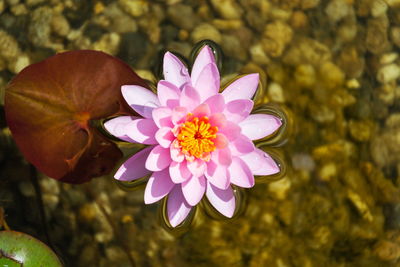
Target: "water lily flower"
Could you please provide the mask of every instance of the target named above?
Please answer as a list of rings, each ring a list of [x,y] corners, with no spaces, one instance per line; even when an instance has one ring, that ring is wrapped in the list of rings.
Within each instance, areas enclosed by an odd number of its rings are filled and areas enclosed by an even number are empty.
[[[253,98],[259,83],[259,74],[249,74],[235,80],[220,93],[220,77],[213,53],[209,46],[204,46],[196,57],[190,76],[187,68],[176,56],[169,52],[165,54],[163,64],[164,80],[159,81],[157,87],[157,95],[143,87],[135,85],[124,85],[121,90],[125,101],[142,117],[124,116],[115,118],[105,123],[105,128],[115,136],[128,142],[133,142],[150,145],[124,162],[115,175],[115,179],[123,181],[131,181],[150,174],[145,190],[144,199],[146,204],[157,202],[168,195],[167,204],[167,213],[170,224],[174,227],[180,224],[205,195],[213,207],[226,217],[233,217],[235,209],[235,198],[232,185],[249,188],[255,184],[254,175],[270,175],[279,172],[279,168],[272,158],[253,144],[252,140],[260,139],[275,132],[282,124],[279,118],[266,114],[250,114],[253,108]]]

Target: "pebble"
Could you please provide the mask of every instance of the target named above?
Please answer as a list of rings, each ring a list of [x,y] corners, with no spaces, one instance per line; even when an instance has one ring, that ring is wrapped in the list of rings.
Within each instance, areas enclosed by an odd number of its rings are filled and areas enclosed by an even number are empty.
[[[0,57],[0,72],[6,69],[7,68],[7,64],[6,60]],[[2,83],[1,82],[0,88],[2,87]],[[3,78],[2,79],[3,81]]]
[[[397,60],[399,55],[397,54],[399,53],[391,52],[390,53],[386,53],[382,55],[379,59],[379,63],[383,65],[392,63],[396,60]]]
[[[16,16],[26,15],[28,12],[28,10],[24,4],[18,4],[11,7],[11,13]]]
[[[337,174],[337,167],[335,163],[333,162],[329,162],[324,164],[319,168],[318,173],[319,179],[325,182],[328,182],[332,180]]]
[[[276,199],[281,200],[283,200],[287,198],[287,194],[288,194],[291,188],[291,184],[292,184],[290,179],[288,176],[284,176],[282,179],[269,183],[268,188],[268,189]]]
[[[338,38],[340,41],[340,42],[344,43],[353,41],[356,37],[358,32],[358,24],[353,20],[349,20],[349,21],[344,23],[339,26],[337,32]]]
[[[350,89],[359,89],[360,87],[360,82],[356,79],[351,79],[347,81],[346,82],[346,87]]]
[[[256,63],[261,65],[265,65],[269,64],[271,60],[267,55],[265,52],[261,43],[255,43],[255,44],[251,46],[249,50],[250,50],[251,60]]]
[[[61,14],[57,14],[53,16],[51,22],[51,28],[54,33],[60,36],[65,37],[69,34],[70,30],[70,26],[68,20]]]
[[[347,192],[347,196],[351,202],[355,207],[363,219],[367,220],[367,221],[371,222],[373,221],[373,217],[367,203],[363,200],[361,196],[352,190],[350,188]]]
[[[377,73],[377,77],[376,77],[379,82],[383,83],[383,84],[392,82],[397,80],[400,76],[400,66],[394,63],[390,63],[392,64],[386,65],[384,66],[379,69]]]
[[[294,73],[294,77],[296,81],[296,83],[302,87],[309,88],[310,88],[315,84],[316,80],[316,73],[315,69],[312,65],[308,64],[302,64],[297,66]]]
[[[397,87],[395,83],[387,83],[385,84],[384,84],[378,88],[378,98],[385,104],[389,106],[393,104],[396,96],[396,91]]]
[[[10,62],[8,66],[8,69],[12,72],[16,74],[29,65],[30,65],[31,62],[29,56],[25,54],[19,54],[16,60]]]
[[[301,7],[304,11],[305,10],[317,7],[320,3],[320,0],[302,0],[301,3]]]
[[[279,21],[267,24],[263,33],[263,36],[261,41],[263,46],[264,51],[271,57],[277,57],[281,56],[288,43],[292,40],[293,32],[289,25]]]
[[[214,19],[212,22],[212,23],[217,29],[222,30],[235,30],[240,28],[244,25],[243,24],[242,20],[232,19],[233,20],[219,19]]]
[[[145,14],[149,11],[149,4],[147,1],[143,0],[118,0],[118,4],[120,5],[121,9],[130,15],[134,17],[139,17]]]
[[[183,4],[176,4],[178,5],[173,5],[169,6],[166,13],[168,18],[169,19],[170,19],[173,24],[182,29],[191,30],[194,28],[198,21],[197,15],[194,13],[193,8],[192,6]]]
[[[400,5],[400,0],[385,0],[388,5],[388,6],[393,7],[399,7]]]
[[[331,59],[331,53],[329,48],[325,45],[315,40],[308,38],[304,37],[302,38],[293,40],[290,46],[282,59],[284,63],[290,65],[294,66],[302,64],[310,64],[314,66],[318,66],[327,61]]]
[[[44,2],[45,1],[47,0],[25,0],[25,2],[28,6],[32,7],[30,6],[34,6]]]
[[[28,37],[32,44],[41,47],[51,47],[50,38],[51,28],[51,24],[53,13],[52,9],[47,6],[43,6],[38,8],[31,12],[31,21],[28,26]]]
[[[359,78],[363,73],[365,65],[365,61],[356,47],[352,46],[348,46],[342,50],[337,60],[338,65],[346,75],[347,76],[351,78]]]
[[[376,254],[380,259],[384,261],[393,262],[397,261],[400,257],[400,244],[395,243],[387,240],[381,240],[375,245],[374,250],[374,254]]]
[[[242,10],[234,0],[211,0],[210,2],[213,7],[220,16],[225,19],[240,19],[242,14]]]
[[[388,25],[388,19],[384,16],[377,18],[368,20],[367,29],[366,46],[369,51],[374,54],[379,54],[386,51],[388,49],[389,45],[388,34],[387,35]]]
[[[167,45],[166,49],[169,51],[175,51],[185,57],[188,58],[190,57],[190,52],[191,54],[192,47],[189,43],[185,42],[171,42]]]
[[[267,90],[267,94],[271,101],[279,103],[285,103],[285,98],[283,90],[280,84],[276,83],[277,82],[274,82],[270,83]]]
[[[105,34],[97,41],[92,45],[92,49],[102,51],[111,55],[116,55],[119,51],[119,46],[121,39],[120,35],[116,33],[108,33],[106,34]]]
[[[15,59],[20,53],[20,51],[18,43],[13,36],[10,35],[6,32],[0,29],[0,56],[9,61],[11,61]]]
[[[310,172],[314,170],[316,165],[315,161],[314,160],[311,156],[310,154],[301,153],[297,153],[293,155],[292,156],[292,164],[294,169],[299,170],[309,171]]]
[[[121,266],[127,266],[130,264],[127,258],[127,255],[121,247],[115,246],[110,246],[105,249],[105,253],[107,258],[111,261]]]
[[[385,0],[375,0],[372,2],[371,11],[371,15],[374,17],[378,17],[383,15],[386,14],[387,10],[388,10],[388,6]]]
[[[350,120],[349,125],[350,134],[353,139],[360,142],[364,142],[369,141],[373,132],[373,123],[370,121],[360,121]]]
[[[212,25],[207,23],[203,23],[194,28],[194,29],[191,34],[191,39],[193,43],[196,43],[202,40],[209,39],[217,43],[221,43],[222,39],[221,33]]]
[[[298,29],[300,29],[308,27],[308,23],[309,24],[307,15],[304,12],[300,11],[294,11],[290,19],[290,24],[293,28]]]
[[[19,189],[23,196],[28,197],[26,198],[35,197],[35,194],[36,196],[35,190],[31,182],[29,181],[23,181],[18,184]]]
[[[55,210],[57,207],[59,203],[59,196],[54,194],[48,194],[44,193],[46,194],[42,194],[42,197],[44,205],[50,212]]]
[[[390,30],[391,36],[391,38],[394,44],[398,47],[400,47],[400,27],[391,27],[391,32]]]
[[[318,105],[314,104],[309,106],[311,116],[316,122],[323,123],[327,123],[332,122],[335,118],[336,117],[335,113],[332,109],[325,105]]]
[[[327,88],[336,88],[342,85],[343,85],[344,81],[345,75],[341,69],[338,66],[331,62],[326,62],[320,67],[319,71],[319,75]]]
[[[325,9],[325,11],[331,23],[336,23],[338,22],[350,14],[351,10],[351,6],[347,3],[346,4],[346,0],[330,0],[328,4]]]
[[[291,17],[292,15],[292,10],[288,10],[281,8],[271,8],[270,13],[269,11],[269,16],[270,16],[272,20],[277,21],[287,22]]]
[[[234,35],[230,35],[224,34],[222,36],[222,41],[221,45],[223,50],[226,55],[239,60],[244,61],[246,60],[247,56],[247,50],[242,48],[244,47],[243,46],[239,39]]]
[[[20,1],[21,0],[6,0],[7,4],[11,6],[17,5]]]

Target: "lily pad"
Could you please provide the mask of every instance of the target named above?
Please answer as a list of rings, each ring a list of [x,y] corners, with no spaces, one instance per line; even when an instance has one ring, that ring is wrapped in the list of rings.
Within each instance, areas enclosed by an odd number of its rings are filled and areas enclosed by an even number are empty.
[[[52,267],[61,267],[62,265],[55,253],[47,246],[45,244],[29,235],[13,231],[0,231],[0,266],[17,267],[37,267],[41,266]]]
[[[119,115],[132,113],[122,96],[120,89],[122,85],[133,84],[147,87],[146,83],[132,71],[130,67],[118,59],[99,51],[81,50],[58,54],[43,61],[29,66],[20,72],[10,83],[6,89],[5,96],[5,104],[6,120],[18,147],[26,158],[30,162],[46,175],[60,181],[71,183],[81,183],[89,181],[91,178],[107,174],[112,170],[122,154],[116,145],[101,134],[93,125],[93,121]]]

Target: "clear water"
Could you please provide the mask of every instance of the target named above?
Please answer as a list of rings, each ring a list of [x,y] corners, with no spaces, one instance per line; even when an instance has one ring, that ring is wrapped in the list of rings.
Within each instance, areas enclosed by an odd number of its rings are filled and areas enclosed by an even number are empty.
[[[398,266],[400,255],[400,190],[399,186],[400,160],[399,65],[400,5],[394,0],[364,0],[320,1],[304,0],[282,1],[281,0],[224,1],[225,9],[217,5],[217,1],[135,1],[137,14],[128,11],[127,1],[43,1],[28,5],[28,1],[19,1],[27,10],[18,16],[15,10],[22,7],[7,1],[0,15],[0,29],[10,34],[18,42],[20,52],[27,54],[32,64],[64,49],[101,49],[120,57],[141,73],[154,73],[156,81],[161,70],[158,63],[163,51],[171,49],[192,61],[191,50],[200,36],[220,43],[214,48],[223,74],[228,80],[233,76],[257,71],[261,73],[262,83],[255,101],[263,109],[282,117],[286,127],[275,136],[258,144],[271,154],[282,167],[282,173],[275,177],[259,177],[253,189],[235,191],[240,205],[234,220],[223,219],[204,201],[182,227],[172,231],[165,224],[165,204],[147,206],[143,204],[143,180],[133,184],[118,184],[110,177],[99,178],[84,186],[72,186],[58,183],[39,175],[47,221],[43,223],[40,218],[36,195],[29,180],[32,174],[13,143],[1,113],[0,190],[0,206],[4,207],[8,225],[13,229],[29,233],[44,240],[47,232],[55,249],[68,266],[131,266],[133,261],[138,266]],[[50,21],[39,22],[37,9],[44,7],[62,14],[70,25],[66,35],[47,27]],[[0,73],[2,92],[15,70],[7,56],[0,52],[5,65]],[[136,26],[123,32],[119,17]],[[29,25],[35,22],[44,34],[35,34]],[[115,33],[120,43],[114,49],[112,39]],[[140,147],[125,147],[127,155]],[[176,10],[190,16],[180,20]],[[84,37],[74,38],[73,32],[82,32]]]

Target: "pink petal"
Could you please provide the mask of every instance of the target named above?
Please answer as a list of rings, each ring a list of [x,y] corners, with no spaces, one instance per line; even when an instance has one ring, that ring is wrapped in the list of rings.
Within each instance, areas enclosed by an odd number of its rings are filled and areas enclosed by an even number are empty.
[[[172,160],[171,161],[170,153],[169,149],[161,147],[160,145],[156,145],[150,153],[146,161],[145,165],[146,169],[150,170],[151,171],[160,171],[164,169],[169,166]]]
[[[238,157],[233,157],[232,162],[233,163],[229,166],[228,170],[230,174],[230,182],[238,186],[246,188],[249,188],[254,186],[254,177],[252,172],[245,162],[241,159]]]
[[[173,84],[181,90],[185,84],[190,84],[190,78],[187,67],[179,60],[176,56],[169,52],[165,52],[163,63],[164,79]]]
[[[253,114],[238,124],[242,129],[242,133],[246,136],[252,140],[260,139],[273,133],[283,124],[280,119],[274,116],[266,114]]]
[[[173,84],[167,81],[163,80],[158,83],[157,88],[157,92],[159,101],[161,105],[162,106],[166,106],[172,108],[173,108],[179,104],[180,93],[181,93],[180,89]]]
[[[198,177],[203,176],[205,171],[206,171],[206,165],[204,161],[199,159],[196,159],[192,161],[187,161],[187,166],[189,170],[192,174],[193,176]]]
[[[172,111],[170,108],[164,107],[161,107],[154,109],[152,113],[152,117],[155,123],[159,128],[166,127],[173,127],[172,118]]]
[[[255,73],[253,74],[246,75],[236,80],[229,85],[222,93],[225,99],[226,104],[227,103],[233,100],[240,99],[251,99],[254,95],[257,89],[259,81],[259,74]]]
[[[104,128],[112,135],[118,138],[127,142],[134,143],[135,143],[135,141],[128,137],[126,133],[125,126],[131,122],[139,118],[140,117],[128,116],[120,116],[107,121],[104,124]]]
[[[216,114],[211,115],[209,119],[209,123],[213,126],[215,126],[221,129],[224,127],[225,127],[227,120],[224,114],[220,113],[216,113]]]
[[[211,63],[207,65],[206,65],[201,72],[195,84],[194,84],[197,91],[200,96],[200,101],[203,102],[210,97],[218,93],[220,85],[220,78],[218,69],[215,63]]]
[[[220,165],[215,162],[211,160],[211,161],[207,163],[207,169],[205,173],[207,180],[215,186],[219,188],[224,190],[228,188],[230,184],[230,176],[228,170],[226,166]]]
[[[186,201],[183,195],[182,190],[180,185],[176,185],[169,194],[167,202],[167,209],[168,219],[172,227],[175,227],[181,223],[188,215],[191,209],[191,207]]]
[[[165,148],[169,148],[172,142],[175,138],[175,137],[172,132],[172,129],[168,127],[159,128],[155,135],[155,138],[160,145]]]
[[[173,143],[170,148],[170,155],[173,161],[178,162],[182,162],[185,158],[184,154],[182,153],[180,148],[175,148]]]
[[[173,124],[177,125],[178,124],[182,123],[188,113],[187,109],[184,107],[175,107],[172,111],[172,120]]]
[[[231,164],[232,158],[231,152],[229,148],[227,147],[228,148],[220,149],[219,149],[212,153],[211,159],[215,162],[222,165],[227,166],[228,166]]]
[[[192,84],[196,84],[200,74],[205,67],[206,66],[211,63],[215,63],[215,58],[211,48],[210,47],[206,45],[201,50],[198,54],[194,62],[191,74],[191,78]]]
[[[279,166],[276,163],[268,154],[261,150],[257,148],[252,152],[241,156],[240,157],[248,166],[254,175],[270,175],[278,173],[280,170]]]
[[[225,108],[225,102],[224,97],[220,94],[215,94],[203,102],[208,105],[212,114],[217,113],[222,113]]]
[[[241,132],[241,128],[235,123],[228,121],[226,123],[218,132],[225,135],[225,136],[229,141],[233,141],[239,136]]]
[[[123,85],[121,89],[122,94],[126,102],[138,113],[142,116],[146,118],[151,118],[153,109],[159,106],[160,104],[156,95],[148,89],[140,86],[134,85]]]
[[[145,163],[148,156],[151,151],[154,147],[155,146],[150,146],[140,151],[135,154],[122,164],[120,168],[117,171],[114,176],[115,179],[122,181],[130,181],[141,178],[145,176],[151,172],[145,168]]]
[[[155,138],[155,133],[157,132],[158,128],[152,119],[138,119],[128,124],[125,128],[127,132],[126,134],[133,140],[139,143],[146,144],[157,144],[157,142]]]
[[[190,86],[191,85],[186,85],[183,89],[181,94],[180,101],[180,106],[187,108],[189,110],[191,110],[198,106],[200,102],[200,98],[199,94],[194,87]]]
[[[214,208],[223,215],[229,218],[233,216],[235,209],[235,199],[232,188],[228,187],[226,190],[222,190],[216,187],[209,183],[207,185],[206,191],[206,195],[209,201]]]
[[[206,184],[204,176],[196,177],[193,176],[188,180],[183,183],[182,184],[182,191],[185,198],[189,205],[194,206],[198,204],[198,203],[202,198],[205,192]]]
[[[228,120],[232,122],[238,123],[242,121],[249,116],[249,115],[253,108],[253,101],[248,99],[237,99],[239,100],[234,100],[227,103],[225,108],[224,113]]]
[[[170,176],[172,181],[176,184],[179,184],[184,182],[189,179],[192,175],[190,171],[188,169],[186,163],[186,161],[181,163],[173,161],[170,166],[169,169]]]
[[[253,151],[254,151],[255,147],[253,143],[250,139],[243,135],[239,135],[232,143],[231,141],[229,147],[233,155],[241,155],[249,153]]]
[[[145,204],[150,204],[158,201],[168,194],[174,186],[174,184],[171,180],[170,176],[169,175],[168,168],[164,170],[159,172],[154,172],[149,179],[146,186],[145,191],[144,198]]]
[[[222,149],[226,147],[227,147],[228,143],[228,139],[226,138],[224,134],[217,133],[216,138],[214,140],[215,147],[218,149]]]
[[[191,112],[194,116],[198,117],[209,116],[211,111],[210,110],[210,106],[209,108],[208,104],[202,103],[204,104],[201,104],[197,107]]]

